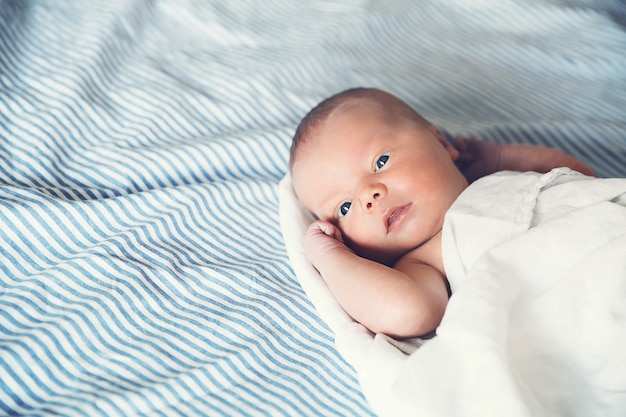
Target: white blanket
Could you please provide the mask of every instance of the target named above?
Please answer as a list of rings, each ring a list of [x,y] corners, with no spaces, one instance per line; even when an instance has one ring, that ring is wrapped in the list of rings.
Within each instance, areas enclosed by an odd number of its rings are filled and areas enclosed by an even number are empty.
[[[293,198],[288,175],[281,184],[281,213],[283,232],[290,251],[290,258],[302,284],[323,317],[335,332],[339,349],[358,371],[364,393],[379,415],[491,416],[624,416],[626,408],[626,179],[592,179],[565,168],[543,175],[532,173],[502,173],[479,180],[463,193],[448,214],[444,228],[444,263],[454,293],[435,337],[416,350],[382,335],[373,335],[349,317],[336,303],[317,272],[305,259],[300,240],[309,220]]]

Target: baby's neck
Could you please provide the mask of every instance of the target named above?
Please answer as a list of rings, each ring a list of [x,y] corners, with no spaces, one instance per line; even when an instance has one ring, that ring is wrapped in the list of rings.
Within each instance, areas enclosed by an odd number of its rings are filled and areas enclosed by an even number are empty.
[[[445,276],[445,269],[443,264],[442,251],[442,231],[440,230],[426,242],[401,257],[400,259],[409,259],[418,262],[427,264],[437,269],[442,274]]]

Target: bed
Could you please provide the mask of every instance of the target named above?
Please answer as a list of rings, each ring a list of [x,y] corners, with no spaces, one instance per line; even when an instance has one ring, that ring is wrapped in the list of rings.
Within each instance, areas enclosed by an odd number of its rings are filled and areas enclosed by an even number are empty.
[[[586,161],[602,177],[626,177],[626,12],[622,1],[345,1],[242,1],[114,0],[108,1],[2,0],[0,12],[0,415],[130,416],[135,415],[339,415],[362,416],[385,414],[363,394],[361,378],[335,339],[344,316],[329,316],[322,311],[338,311],[314,303],[316,287],[301,283],[290,260],[280,223],[291,136],[299,120],[319,100],[345,88],[362,85],[382,88],[400,96],[448,134],[474,136],[500,143],[532,143],[558,147]]]

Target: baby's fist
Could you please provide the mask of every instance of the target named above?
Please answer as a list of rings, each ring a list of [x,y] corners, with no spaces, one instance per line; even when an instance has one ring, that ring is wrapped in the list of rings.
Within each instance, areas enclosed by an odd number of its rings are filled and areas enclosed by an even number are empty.
[[[339,248],[343,249],[347,248],[343,242],[341,231],[334,224],[324,221],[319,221],[319,220],[312,223],[309,227],[304,238],[304,246],[307,256],[315,266],[323,256],[331,250]]]

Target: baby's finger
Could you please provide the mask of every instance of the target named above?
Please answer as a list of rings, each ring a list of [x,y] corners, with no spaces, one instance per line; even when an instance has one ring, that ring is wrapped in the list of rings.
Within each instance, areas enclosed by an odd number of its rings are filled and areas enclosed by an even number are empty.
[[[342,235],[340,231],[336,226],[329,222],[325,221],[316,221],[317,225],[316,225],[322,232],[328,236],[333,238],[341,242],[343,242],[343,240]]]

